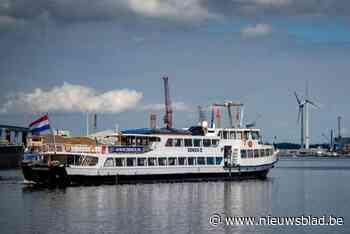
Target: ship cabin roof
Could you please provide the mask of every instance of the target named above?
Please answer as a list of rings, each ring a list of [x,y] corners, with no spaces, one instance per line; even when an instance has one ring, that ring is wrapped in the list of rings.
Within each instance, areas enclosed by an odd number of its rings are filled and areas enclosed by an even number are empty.
[[[129,129],[123,130],[120,132],[124,135],[170,135],[191,135],[191,132],[187,130],[170,128],[140,128],[136,129]]]

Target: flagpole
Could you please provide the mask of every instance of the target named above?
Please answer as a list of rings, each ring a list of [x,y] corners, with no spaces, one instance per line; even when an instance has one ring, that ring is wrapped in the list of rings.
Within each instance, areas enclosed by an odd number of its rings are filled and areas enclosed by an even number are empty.
[[[50,125],[50,129],[53,135],[54,150],[54,154],[56,154],[56,139],[54,129],[52,126],[51,122],[49,122]],[[49,117],[49,113],[46,113],[48,117]]]

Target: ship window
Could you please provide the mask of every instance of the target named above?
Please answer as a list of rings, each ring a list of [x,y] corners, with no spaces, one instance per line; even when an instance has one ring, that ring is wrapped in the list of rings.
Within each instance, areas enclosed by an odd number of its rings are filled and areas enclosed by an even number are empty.
[[[70,165],[75,165],[75,156],[70,155],[70,157],[67,156],[67,164]],[[27,155],[23,156],[25,157],[24,159],[30,160],[34,161],[35,160],[37,156],[33,155]]]
[[[243,140],[247,140],[248,138],[248,133],[249,132],[245,131],[244,130],[242,138]]]
[[[195,158],[191,157],[188,157],[187,161],[188,159],[188,165],[195,165],[196,163],[195,162]]]
[[[124,158],[116,158],[115,161],[116,166],[119,167],[123,167],[124,163]]]
[[[179,157],[178,160],[178,164],[181,165],[185,165],[185,159],[187,158],[183,157]]]
[[[80,157],[82,156],[78,155],[74,155],[73,158],[73,164],[76,165],[80,165],[81,160]]]
[[[203,146],[206,147],[210,147],[211,145],[211,140],[209,139],[203,139]]]
[[[252,140],[252,138],[251,131],[247,131],[246,133],[247,137],[248,140]]]
[[[242,138],[242,132],[236,132],[236,139],[241,140]]]
[[[270,154],[270,153],[269,149],[265,149],[265,156],[269,156]]]
[[[235,139],[236,138],[235,135],[236,135],[234,131],[230,131],[230,139]]]
[[[192,139],[184,139],[185,148],[186,147],[192,147]]]
[[[175,165],[176,165],[176,158],[172,157],[170,158],[168,158],[168,165],[172,166]]]
[[[151,142],[159,142],[162,140],[158,137],[152,137],[148,140]]]
[[[177,147],[181,147],[182,145],[182,143],[183,139],[175,139],[175,144],[173,144]]]
[[[214,165],[214,157],[208,157],[207,160],[207,165]]]
[[[114,163],[114,159],[112,158],[107,158],[104,164],[104,167],[114,167],[115,166]]]
[[[228,139],[228,132],[227,131],[223,131],[223,139]]]
[[[259,157],[259,150],[255,149],[254,152],[254,157]]]
[[[212,139],[212,146],[217,147],[219,142],[220,141],[216,139]]]
[[[85,161],[84,165],[90,166],[94,166],[97,165],[98,161],[98,158],[96,157],[87,156],[85,157]]]
[[[262,149],[260,151],[260,156],[263,157],[265,156],[265,151],[266,150]]]
[[[148,166],[155,166],[156,164],[156,158],[148,158]]]
[[[241,158],[246,158],[247,156],[246,150],[241,150]]]
[[[136,162],[136,158],[127,158],[127,166],[132,167],[133,165],[134,167],[136,163],[134,162]]]
[[[223,157],[216,157],[216,164],[219,165],[222,163]]]
[[[148,145],[149,140],[147,139],[149,138],[145,137],[143,138],[142,139],[142,145]]]
[[[137,165],[140,166],[147,166],[145,165],[146,163],[146,158],[138,158],[137,161]]]
[[[259,133],[257,131],[253,131],[252,133],[251,131],[251,136],[253,140],[258,140],[259,138]]]
[[[168,139],[167,140],[165,146],[169,147],[173,146],[173,140],[174,139],[170,138]]]
[[[203,157],[198,157],[197,160],[197,164],[200,165],[205,165],[205,158]]]
[[[253,156],[253,150],[247,150],[247,156],[248,158],[252,158]]]
[[[158,158],[158,165],[161,166],[166,166],[166,158]]]
[[[194,139],[193,142],[193,146],[196,147],[200,147],[201,145],[201,139]]]

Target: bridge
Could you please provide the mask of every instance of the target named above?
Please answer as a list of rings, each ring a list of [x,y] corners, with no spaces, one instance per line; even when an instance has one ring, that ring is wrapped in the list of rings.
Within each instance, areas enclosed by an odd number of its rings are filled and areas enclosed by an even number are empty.
[[[0,143],[4,144],[5,143],[13,145],[17,145],[26,144],[26,139],[29,129],[30,128],[25,127],[9,125],[0,125]]]

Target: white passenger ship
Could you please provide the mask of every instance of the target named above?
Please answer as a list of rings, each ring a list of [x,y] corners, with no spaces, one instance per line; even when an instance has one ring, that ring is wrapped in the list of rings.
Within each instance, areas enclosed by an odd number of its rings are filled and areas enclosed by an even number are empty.
[[[113,140],[108,144],[99,143],[82,145],[62,143],[41,143],[36,149],[40,156],[40,160],[23,160],[22,168],[25,179],[42,185],[55,186],[64,186],[78,184],[116,184],[140,182],[169,181],[228,180],[246,178],[265,178],[270,170],[278,160],[277,153],[272,146],[263,144],[259,128],[210,128],[198,126],[183,130],[165,128],[159,129],[137,129],[125,130],[105,137]]]

